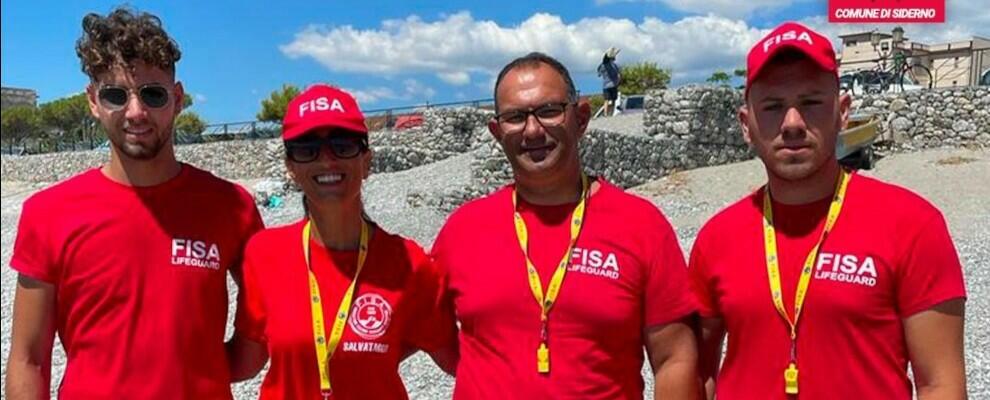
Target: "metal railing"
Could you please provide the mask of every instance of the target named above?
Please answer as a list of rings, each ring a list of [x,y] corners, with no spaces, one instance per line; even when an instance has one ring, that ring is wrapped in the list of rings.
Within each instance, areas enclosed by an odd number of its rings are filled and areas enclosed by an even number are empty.
[[[173,137],[177,145],[234,140],[247,140],[277,138],[281,133],[281,121],[241,121],[237,122],[219,123],[206,125],[204,131],[197,135],[176,133]],[[95,137],[91,136],[85,139],[36,134],[9,140],[5,136],[0,144],[0,151],[4,154],[35,154],[67,151],[90,150],[110,147],[108,141],[102,136]],[[425,103],[418,105],[373,109],[364,111],[369,130],[394,129],[397,122],[402,122],[404,117],[414,118],[421,115],[426,109],[463,107],[486,108],[494,108],[493,99],[479,99],[466,101],[438,103]]]

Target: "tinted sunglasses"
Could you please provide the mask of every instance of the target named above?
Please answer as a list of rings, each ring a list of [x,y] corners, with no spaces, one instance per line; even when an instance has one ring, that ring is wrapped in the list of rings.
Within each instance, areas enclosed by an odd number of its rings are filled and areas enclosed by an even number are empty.
[[[98,90],[98,97],[101,103],[105,108],[116,111],[124,108],[129,101],[131,89],[122,86],[104,85]],[[158,109],[166,106],[169,102],[170,97],[169,90],[161,84],[147,84],[137,88],[137,94],[142,103],[149,108]]]
[[[328,147],[335,158],[340,159],[350,159],[356,157],[368,149],[368,145],[366,137],[353,135],[333,135],[324,138],[314,137],[306,137],[291,141],[285,143],[286,155],[291,160],[298,163],[306,163],[314,161],[319,158],[321,149]]]

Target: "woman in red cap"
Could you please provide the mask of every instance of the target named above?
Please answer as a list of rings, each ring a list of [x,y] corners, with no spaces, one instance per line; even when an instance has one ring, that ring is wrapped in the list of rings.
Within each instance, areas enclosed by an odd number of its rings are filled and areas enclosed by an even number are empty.
[[[445,371],[453,371],[456,362],[455,327],[452,313],[442,300],[443,276],[416,242],[382,230],[365,215],[360,191],[364,179],[369,175],[372,157],[363,116],[352,96],[334,87],[315,84],[290,102],[282,125],[288,173],[304,194],[305,218],[293,224],[261,231],[250,240],[244,254],[243,280],[230,355],[232,381],[240,381],[255,376],[270,356],[271,364],[261,388],[261,399],[403,399],[408,397],[397,370],[401,360],[419,349],[426,350]]]

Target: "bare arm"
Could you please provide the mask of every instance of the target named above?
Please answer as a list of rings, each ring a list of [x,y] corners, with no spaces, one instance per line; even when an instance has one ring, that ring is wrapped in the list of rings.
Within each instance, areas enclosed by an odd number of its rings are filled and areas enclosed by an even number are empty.
[[[227,354],[229,363],[231,382],[237,382],[250,379],[257,375],[267,362],[268,358],[267,347],[263,344],[247,338],[235,332],[234,336],[227,344]]]
[[[459,359],[458,341],[454,340],[445,347],[433,352],[428,353],[433,360],[443,371],[452,376],[456,376],[456,372]]]
[[[954,299],[942,303],[906,318],[904,322],[905,338],[916,383],[919,400],[949,400],[966,399],[966,382],[963,339],[965,304],[965,299]]]
[[[715,396],[715,384],[721,360],[723,345],[723,341],[726,333],[723,320],[720,318],[701,318],[701,334],[699,346],[699,368],[707,399],[712,400]]]
[[[701,392],[697,366],[698,358],[695,335],[691,325],[692,318],[687,318],[667,324],[648,328],[645,333],[646,346],[655,380],[654,399],[700,399]]]
[[[11,347],[7,364],[5,397],[11,400],[46,399],[50,397],[51,354],[55,336],[56,290],[54,285],[20,274],[18,278],[18,282],[15,293]]]

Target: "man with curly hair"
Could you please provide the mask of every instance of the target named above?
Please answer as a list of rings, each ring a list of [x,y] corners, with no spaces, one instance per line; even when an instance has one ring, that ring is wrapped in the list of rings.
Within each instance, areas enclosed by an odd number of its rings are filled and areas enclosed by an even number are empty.
[[[11,348],[6,373],[6,398],[13,399],[49,398],[53,340],[57,332],[68,358],[57,395],[61,398],[230,399],[228,364],[224,344],[227,307],[226,271],[239,278],[240,254],[249,236],[263,226],[250,195],[240,187],[176,160],[173,147],[174,120],[182,108],[184,90],[175,77],[175,65],[181,55],[176,43],[165,32],[158,17],[120,7],[106,16],[90,14],[83,19],[83,33],[75,48],[90,82],[86,89],[92,115],[100,121],[111,142],[109,161],[39,192],[24,203],[10,266],[19,273],[15,297]]]

